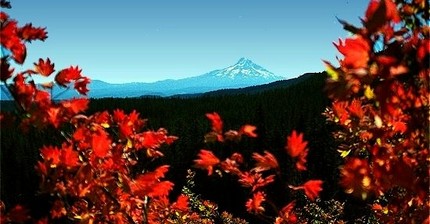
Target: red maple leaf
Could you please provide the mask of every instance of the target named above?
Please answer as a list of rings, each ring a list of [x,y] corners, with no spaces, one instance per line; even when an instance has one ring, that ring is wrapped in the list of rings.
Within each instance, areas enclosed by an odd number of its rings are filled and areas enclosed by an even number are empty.
[[[33,40],[39,40],[44,41],[47,37],[47,35],[46,28],[42,28],[38,27],[39,28],[33,27],[31,23],[29,23],[22,27],[23,28],[18,29],[18,32],[17,32],[20,38],[26,41],[30,42]]]
[[[307,160],[306,158],[308,153],[308,149],[306,149],[300,153],[298,157],[295,166],[296,164],[296,169],[299,171],[303,171],[307,170],[306,165]]]
[[[347,110],[348,102],[344,101],[339,101],[335,100],[332,104],[332,107],[333,111],[341,124],[344,125],[349,123],[350,122],[349,117],[349,113]]]
[[[252,157],[257,163],[256,162],[256,167],[253,169],[257,172],[259,172],[272,169],[278,169],[279,167],[277,160],[274,155],[267,151],[264,151],[264,155],[261,155],[257,153],[253,153]]]
[[[172,208],[177,209],[175,210],[186,211],[189,209],[189,197],[186,195],[183,194],[179,195],[176,201],[172,204]]]
[[[179,139],[177,136],[166,136],[165,143],[169,145],[173,143],[174,142]]]
[[[214,112],[212,113],[207,113],[206,116],[211,122],[212,126],[212,130],[217,133],[219,134],[222,133],[223,127],[223,122],[221,118],[218,113]]]
[[[113,112],[113,121],[117,123],[120,123],[125,120],[127,116],[126,115],[122,109],[115,109]]]
[[[167,165],[158,167],[155,171],[145,173],[140,175],[134,180],[130,181],[130,188],[133,193],[137,195],[154,197],[167,195],[173,187],[173,183],[168,181],[164,181],[160,182],[160,178],[163,178],[168,170],[169,166]]]
[[[314,201],[319,195],[320,191],[322,191],[322,187],[323,181],[319,180],[308,180],[303,186],[304,191],[306,195],[310,200]]]
[[[167,173],[169,169],[169,165],[164,165],[157,167],[153,172],[155,180],[156,179],[164,178],[166,173]]]
[[[74,115],[84,111],[88,108],[89,100],[85,98],[76,98],[78,99],[66,100],[62,101],[61,104],[70,114]]]
[[[106,155],[109,151],[111,146],[111,140],[108,135],[104,130],[98,130],[97,132],[92,135],[92,143],[91,145],[94,152],[95,156],[102,158],[106,156]]]
[[[265,186],[269,184],[270,183],[274,182],[275,175],[270,175],[266,177],[263,177],[261,173],[258,173],[254,171],[250,171],[252,172],[244,172],[239,174],[239,183],[244,187],[251,187],[253,192],[254,191],[257,190],[257,189]]]
[[[234,153],[234,154],[230,156],[230,158],[225,159],[220,165],[221,168],[224,172],[229,173],[236,175],[240,175],[241,173],[240,168],[239,170],[239,165],[243,163],[243,157],[242,155],[238,153]]]
[[[370,48],[369,44],[363,37],[359,36],[355,36],[354,38],[347,38],[344,43],[340,38],[338,44],[333,43],[340,53],[344,55],[344,59],[340,61],[341,65],[344,67],[354,69],[359,68],[363,68],[367,67],[367,64],[369,60],[369,54]]]
[[[0,28],[0,44],[7,49],[12,53],[12,58],[19,64],[23,64],[25,60],[26,56],[26,48],[19,37],[17,35],[17,21],[11,20],[13,21],[8,21],[3,24]]]
[[[124,121],[126,122],[122,122],[118,124],[119,126],[119,130],[122,138],[126,138],[132,135],[133,133],[133,128],[132,123]]]
[[[199,153],[198,155],[199,159],[194,160],[196,168],[208,169],[208,175],[211,175],[213,172],[213,167],[219,163],[220,163],[220,161],[211,151],[202,149]]]
[[[256,127],[252,125],[245,125],[243,126],[242,126],[239,132],[241,134],[243,134],[249,137],[256,138],[257,136],[256,132],[255,134],[256,128]]]
[[[71,168],[72,168],[78,165],[79,159],[78,153],[77,152],[73,150],[73,146],[71,145],[65,145],[65,143],[62,147],[61,154],[61,161],[66,167]]]
[[[366,27],[370,26],[375,28],[380,27],[385,23],[391,21],[397,23],[401,21],[401,19],[395,3],[391,0],[371,0],[365,13],[365,17]]]
[[[47,116],[47,118],[50,123],[56,128],[58,128],[60,124],[61,120],[60,116],[60,108],[56,107],[50,107],[47,111],[48,118]]]
[[[399,121],[394,122],[392,123],[393,127],[393,129],[395,132],[399,132],[402,133],[406,132],[407,128],[407,124],[405,122]]]
[[[44,60],[40,58],[38,62],[39,63],[34,63],[35,67],[35,69],[34,70],[41,75],[46,77],[50,75],[55,71],[54,68],[54,63],[51,63],[50,59],[48,57],[45,62]]]
[[[89,132],[87,128],[81,126],[76,129],[72,136],[74,141],[77,142],[78,149],[80,150],[84,150],[90,148],[91,146],[89,139],[91,138],[91,135],[87,132]]]
[[[45,91],[41,90],[37,90],[34,97],[34,100],[40,108],[40,109],[45,110],[49,108],[50,105],[51,107],[51,97],[49,93]]]
[[[252,198],[249,199],[246,203],[246,208],[249,213],[252,213],[259,214],[265,211],[264,206],[263,208],[262,204],[265,200],[265,196],[264,192],[259,192],[261,191],[254,193]]]
[[[59,148],[52,146],[43,146],[40,150],[41,155],[44,160],[49,162],[51,165],[52,166],[57,166],[60,162],[60,158],[61,152]]]
[[[58,72],[55,78],[55,81],[60,85],[66,87],[72,81],[80,79],[82,77],[81,72],[82,70],[78,68],[78,66],[75,67],[71,66],[69,68],[61,70],[62,71]]]
[[[276,218],[275,223],[276,224],[292,223],[296,223],[297,221],[297,217],[294,212],[295,202],[294,200],[288,204],[281,209],[279,213],[279,217]]]
[[[298,134],[297,133],[294,129],[290,136],[287,137],[287,144],[285,147],[290,156],[294,158],[300,155],[306,148],[308,143],[306,143],[308,142],[303,140],[303,135],[302,133]]]
[[[317,197],[319,196],[319,192],[322,190],[322,186],[320,186],[324,183],[320,180],[309,180],[304,184],[300,186],[296,187],[289,185],[290,188],[294,190],[304,190],[305,194],[309,199],[313,201]]]
[[[147,132],[143,132],[140,136],[140,142],[142,147],[145,148],[153,148],[151,149],[157,148],[159,147],[161,142],[159,137],[156,132],[152,131],[145,131]]]
[[[172,182],[168,181],[163,181],[154,184],[151,186],[151,190],[148,194],[148,196],[152,197],[156,197],[167,196],[171,190],[172,190],[174,185]]]
[[[364,112],[362,108],[361,101],[356,99],[354,99],[349,106],[348,109],[351,114],[356,116],[356,117],[360,119],[364,116]]]

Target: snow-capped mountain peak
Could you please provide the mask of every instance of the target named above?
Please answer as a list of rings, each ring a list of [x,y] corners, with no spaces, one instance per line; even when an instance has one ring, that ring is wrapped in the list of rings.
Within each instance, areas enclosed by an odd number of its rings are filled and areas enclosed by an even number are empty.
[[[213,76],[233,79],[242,78],[258,78],[270,80],[278,80],[283,78],[279,76],[278,76],[251,61],[250,59],[245,58],[241,58],[237,63],[224,69],[218,70],[211,72]]]

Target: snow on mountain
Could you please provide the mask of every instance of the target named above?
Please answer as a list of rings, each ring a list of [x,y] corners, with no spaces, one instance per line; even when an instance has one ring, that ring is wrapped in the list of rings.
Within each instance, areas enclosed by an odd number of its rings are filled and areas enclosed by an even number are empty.
[[[281,77],[276,75],[262,67],[261,66],[254,63],[249,59],[245,58],[241,58],[235,65],[233,65],[221,70],[217,70],[210,73],[212,75],[219,77],[227,77],[231,79],[234,79],[241,76],[243,77],[247,77],[251,78],[255,77],[262,78],[270,80],[279,80],[283,78]]]

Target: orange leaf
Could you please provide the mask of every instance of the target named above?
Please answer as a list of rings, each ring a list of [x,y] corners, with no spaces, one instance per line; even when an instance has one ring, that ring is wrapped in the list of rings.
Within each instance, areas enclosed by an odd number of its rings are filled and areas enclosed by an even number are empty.
[[[109,138],[107,133],[103,130],[99,130],[98,132],[93,134],[92,137],[92,146],[94,153],[96,156],[101,158],[105,157],[108,152],[110,149],[111,143],[111,139]]]
[[[168,181],[161,181],[163,182],[156,183],[151,186],[151,192],[147,195],[151,197],[156,197],[167,196],[171,190],[172,190],[174,185],[172,182]]]
[[[291,157],[295,158],[296,157],[300,155],[306,148],[308,143],[306,143],[308,142],[303,140],[303,135],[302,133],[298,134],[297,133],[294,129],[291,135],[287,137],[287,144],[285,148]]]
[[[156,132],[152,131],[147,131],[141,134],[141,136],[140,140],[141,140],[142,147],[147,148],[158,148],[160,145],[161,141],[159,137]]]
[[[401,21],[397,7],[395,3],[391,0],[371,0],[366,11],[365,16],[365,25],[368,30],[372,33],[378,30],[382,27],[387,23],[392,22],[397,23]]]
[[[334,43],[335,47],[337,48],[340,53],[344,55],[344,59],[341,61],[341,65],[347,68],[355,69],[359,68],[363,68],[367,67],[367,64],[369,60],[369,55],[370,47],[367,41],[363,37],[359,36],[355,36],[355,38],[347,38],[344,43],[340,38],[338,44]]]
[[[13,21],[9,21],[4,24],[2,24],[0,35],[0,44],[7,49],[12,53],[12,57],[15,61],[15,62],[19,64],[23,64],[25,60],[26,56],[26,46],[22,43],[20,38],[17,35],[17,30],[18,30],[16,21],[12,20]]]
[[[74,115],[79,113],[85,111],[88,107],[89,100],[85,98],[76,98],[78,99],[66,100],[62,101],[61,104],[68,112]]]
[[[78,66],[75,67],[71,66],[69,68],[61,70],[62,71],[58,72],[55,78],[55,81],[60,85],[66,87],[70,82],[81,78],[82,77],[81,72],[82,70],[78,68]]]
[[[178,196],[177,200],[172,206],[173,208],[182,211],[186,211],[190,208],[188,208],[189,204],[189,197],[186,195],[182,194]]]
[[[263,208],[262,204],[265,200],[265,196],[264,192],[258,192],[254,193],[252,198],[249,199],[246,203],[246,208],[249,213],[252,213],[259,214],[265,211],[264,206]]]
[[[295,223],[297,222],[297,218],[295,214],[294,213],[295,201],[292,201],[281,209],[279,213],[279,217],[276,220],[275,224],[291,223]]]
[[[407,127],[406,123],[399,121],[393,123],[393,128],[395,132],[399,132],[402,133],[406,132],[407,128]]]
[[[126,115],[122,109],[115,109],[113,112],[113,118],[114,122],[119,123],[120,123],[124,120],[125,120],[127,116]]]
[[[307,160],[306,158],[308,153],[308,149],[306,149],[300,153],[296,162],[296,169],[299,171],[303,171],[307,170],[306,165]]]
[[[33,27],[31,23],[28,23],[23,27],[19,29],[18,30],[18,35],[24,40],[30,42],[33,40],[39,40],[44,41],[47,37],[47,35],[46,28],[40,28]]]
[[[254,191],[271,183],[274,181],[275,175],[270,175],[264,178],[263,177],[261,173],[257,173],[252,171],[250,172],[244,172],[239,174],[239,183],[244,187],[252,187],[252,191]]]
[[[154,173],[154,177],[157,179],[164,178],[166,173],[167,173],[169,169],[169,165],[163,165],[158,167],[152,172]]]
[[[198,155],[199,159],[194,160],[196,168],[208,169],[208,175],[211,175],[213,171],[213,166],[217,165],[221,161],[210,151],[202,149],[199,153]]]
[[[68,146],[64,145],[63,146],[61,152],[61,162],[67,167],[74,167],[78,165],[79,159],[78,154],[77,152],[73,150],[73,146],[71,145]]]
[[[46,59],[46,61],[40,58],[38,63],[34,63],[35,67],[35,71],[41,75],[46,77],[50,75],[55,71],[54,68],[54,63],[51,64],[51,62],[49,58]]]
[[[159,182],[159,179],[163,177],[168,170],[169,166],[165,165],[166,166],[159,166],[156,170],[152,172],[148,172],[140,175],[134,180],[130,182],[131,191],[135,194],[143,196],[149,196],[153,197],[160,196],[165,196],[169,193],[172,188],[174,184],[168,181]]]
[[[60,152],[59,148],[52,146],[43,146],[40,150],[42,158],[46,161],[47,161],[51,162],[49,163],[55,166],[59,164],[60,160],[61,150]]]
[[[264,155],[261,155],[257,153],[253,153],[252,157],[257,163],[255,168],[256,172],[259,172],[272,169],[278,169],[279,167],[277,160],[274,155],[267,151],[264,151]]]
[[[322,191],[322,187],[323,181],[319,180],[308,180],[303,186],[303,188],[307,197],[311,200],[314,201],[317,196],[318,198],[320,191]]]
[[[239,133],[244,134],[249,137],[253,137],[253,138],[257,137],[257,134],[255,133],[256,129],[256,127],[252,125],[246,125],[242,126],[239,132]]]
[[[222,133],[223,126],[223,122],[221,118],[218,113],[214,112],[212,113],[207,113],[206,116],[211,122],[212,126],[212,130],[217,133]]]
[[[348,109],[351,114],[356,116],[356,117],[360,119],[364,116],[364,112],[362,108],[361,101],[356,99],[354,99],[349,106]]]

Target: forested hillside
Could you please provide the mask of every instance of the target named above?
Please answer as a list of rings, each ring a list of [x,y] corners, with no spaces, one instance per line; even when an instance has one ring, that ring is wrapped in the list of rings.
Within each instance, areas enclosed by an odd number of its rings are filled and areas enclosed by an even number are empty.
[[[308,175],[326,180],[326,192],[336,191],[336,167],[338,163],[334,155],[330,133],[321,114],[329,101],[323,93],[324,81],[326,77],[326,73],[317,73],[312,75],[307,75],[299,82],[286,86],[265,87],[260,91],[255,91],[259,87],[254,87],[250,93],[211,95],[190,98],[176,97],[166,98],[154,97],[132,98],[108,98],[91,100],[88,114],[105,110],[112,111],[121,107],[126,113],[136,109],[143,117],[148,119],[147,127],[156,130],[160,127],[166,128],[170,134],[180,137],[177,142],[165,150],[166,157],[161,162],[171,164],[172,168],[168,176],[176,182],[178,190],[185,184],[186,169],[191,166],[193,160],[200,149],[205,147],[204,136],[210,129],[210,124],[205,117],[206,113],[217,111],[223,118],[226,130],[239,128],[241,124],[249,123],[257,126],[258,139],[245,139],[245,144],[238,144],[230,149],[219,149],[240,151],[245,155],[250,156],[251,152],[268,150],[286,160],[282,153],[285,142],[286,135],[294,129],[304,132],[310,143],[309,170]],[[38,158],[38,148],[44,144],[55,141],[55,135],[43,136],[36,132],[24,138],[15,130],[2,130],[2,149],[7,150],[2,152],[2,198],[7,199],[8,195],[34,190],[36,184],[24,184],[29,182],[36,183],[32,167]],[[222,186],[224,181],[210,182],[211,188],[204,188],[205,176],[198,173],[197,178],[202,178],[199,190],[206,191],[216,199],[217,195],[228,193]],[[233,190],[230,197],[222,197],[219,205],[234,210],[238,206],[243,204],[243,200],[234,200],[237,195]],[[300,176],[291,175],[291,181],[299,182]],[[3,109],[8,108],[7,103],[3,102]],[[21,169],[11,169],[17,166]]]

